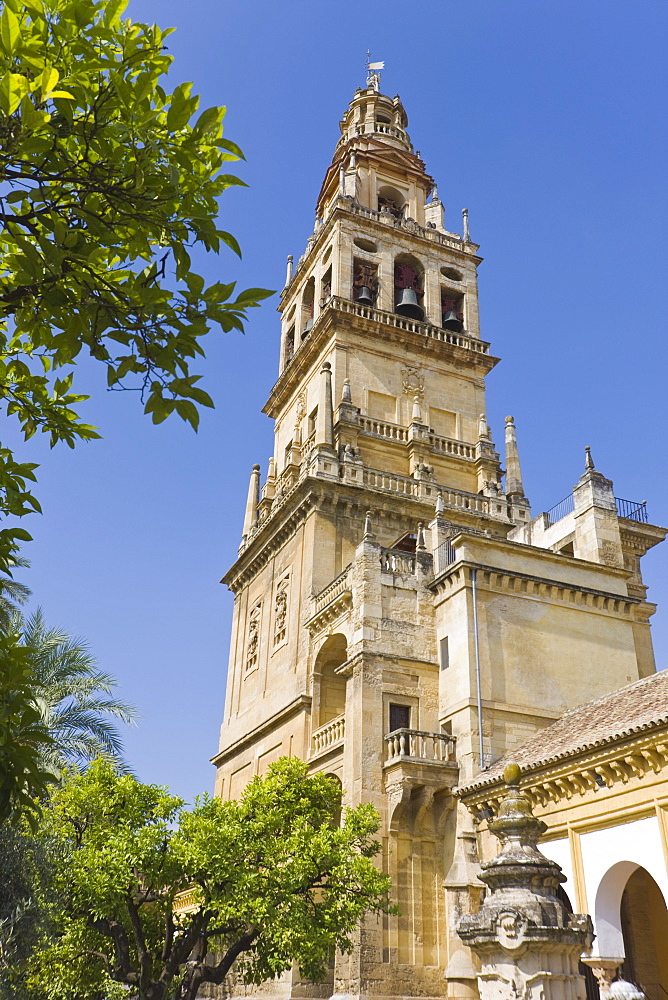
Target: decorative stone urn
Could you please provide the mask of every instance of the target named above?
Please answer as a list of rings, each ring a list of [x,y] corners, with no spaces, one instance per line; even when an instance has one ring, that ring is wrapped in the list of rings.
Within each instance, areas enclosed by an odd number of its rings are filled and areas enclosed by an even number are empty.
[[[587,914],[570,915],[556,893],[559,884],[565,880],[559,865],[544,856],[535,846],[547,826],[533,815],[529,801],[519,788],[520,768],[510,763],[504,772],[507,789],[496,819],[488,824],[501,843],[501,850],[494,859],[482,865],[479,877],[488,890],[478,913],[464,915],[458,923],[458,934],[479,958],[481,965],[478,980],[481,1000],[585,1000],[585,984],[578,972],[578,962],[583,951],[589,951],[593,938],[592,922]]]

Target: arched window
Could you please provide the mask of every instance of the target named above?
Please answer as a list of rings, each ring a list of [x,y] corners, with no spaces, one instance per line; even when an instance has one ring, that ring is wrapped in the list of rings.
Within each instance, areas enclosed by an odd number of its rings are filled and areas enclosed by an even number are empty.
[[[319,692],[317,711],[317,726],[321,727],[344,714],[346,702],[346,678],[339,675],[335,671],[347,660],[347,641],[345,636],[339,633],[329,637],[318,652],[314,668],[314,679]]]

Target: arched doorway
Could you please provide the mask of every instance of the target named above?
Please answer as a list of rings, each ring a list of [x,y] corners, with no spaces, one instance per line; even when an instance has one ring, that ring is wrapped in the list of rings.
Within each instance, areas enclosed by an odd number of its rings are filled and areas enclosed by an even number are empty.
[[[668,911],[664,897],[658,884],[645,868],[638,866],[628,877],[621,896],[620,913],[625,959],[621,972],[622,977],[641,986],[649,1000],[666,1000],[668,996]]]

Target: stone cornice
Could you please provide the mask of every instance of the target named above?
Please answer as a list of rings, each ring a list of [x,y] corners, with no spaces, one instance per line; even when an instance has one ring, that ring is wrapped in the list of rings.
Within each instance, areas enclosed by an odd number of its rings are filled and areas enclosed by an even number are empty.
[[[262,723],[219,752],[211,758],[211,763],[218,767],[229,758],[238,754],[248,745],[261,738],[263,734],[300,712],[310,709],[312,700],[310,696],[303,694],[298,696],[292,701]]]
[[[336,300],[332,299],[316,319],[308,337],[279,376],[263,409],[268,416],[275,419],[292,395],[303,386],[304,378],[324,352],[328,344],[337,342],[337,334],[347,330],[372,334],[377,342],[411,348],[418,354],[431,353],[460,366],[488,373],[500,359],[484,351],[490,346],[486,342],[462,335],[452,335],[450,340],[433,335],[448,333],[426,323],[410,320],[376,309],[360,309],[362,316],[353,311],[357,304],[344,299]],[[482,349],[472,349],[454,342],[458,340],[463,343],[469,341]]]
[[[459,559],[427,585],[435,594],[446,594],[453,586],[458,588],[470,582],[470,571],[474,569],[479,572],[478,585],[523,597],[544,598],[552,602],[559,601],[571,607],[584,607],[617,616],[632,616],[633,606],[641,603],[639,598],[577,585],[541,576],[536,576],[509,569],[503,569],[464,559]],[[520,587],[515,586],[515,581],[520,581]]]
[[[308,629],[312,636],[325,629],[352,609],[352,592],[349,590],[345,590],[334,598],[330,603],[317,613],[304,622],[304,626]]]
[[[651,771],[657,774],[668,769],[668,715],[607,738],[584,743],[579,747],[522,765],[521,788],[526,791],[533,803],[543,806],[592,791],[596,792],[629,781],[632,777],[641,778]],[[501,773],[489,778],[479,777],[470,783],[455,790],[455,794],[464,802],[472,813],[479,813],[488,808],[495,812],[504,793],[505,785]]]

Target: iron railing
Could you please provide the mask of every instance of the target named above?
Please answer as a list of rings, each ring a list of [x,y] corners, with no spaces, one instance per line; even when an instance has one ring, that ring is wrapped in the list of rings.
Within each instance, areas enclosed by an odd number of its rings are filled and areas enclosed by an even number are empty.
[[[618,516],[644,523],[648,523],[648,518],[646,506],[646,501],[640,502],[631,501],[615,497],[615,501],[617,509]]]
[[[572,493],[569,495],[546,512],[546,517],[548,522],[548,526],[552,525],[574,510],[574,497]]]
[[[644,523],[648,523],[647,506],[646,501],[638,502],[614,497],[618,516]],[[574,510],[574,495],[571,493],[565,498],[545,513],[549,527]]]
[[[455,548],[448,539],[439,545],[434,551],[434,572],[437,574],[443,571],[449,566],[455,562],[457,558]]]

